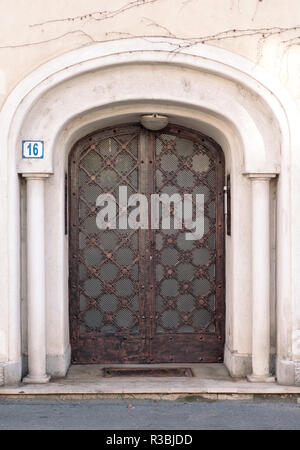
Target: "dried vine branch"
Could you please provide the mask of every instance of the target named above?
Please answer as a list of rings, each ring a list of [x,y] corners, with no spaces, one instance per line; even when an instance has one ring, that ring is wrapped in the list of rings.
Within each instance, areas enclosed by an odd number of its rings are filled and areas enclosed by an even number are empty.
[[[162,0],[133,0],[122,7],[118,9],[114,10],[104,11],[106,10],[100,11],[96,11],[88,13],[84,15],[80,15],[66,18],[49,20],[44,22],[30,25],[30,27],[38,27],[53,23],[76,21],[81,21],[85,19],[97,21],[101,21],[113,18],[129,10],[150,4],[155,3]]]

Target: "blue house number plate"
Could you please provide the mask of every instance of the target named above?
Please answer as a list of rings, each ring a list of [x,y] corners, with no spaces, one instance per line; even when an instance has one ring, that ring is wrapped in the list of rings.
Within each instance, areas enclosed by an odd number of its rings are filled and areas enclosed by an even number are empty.
[[[43,159],[44,157],[44,141],[23,140],[22,143],[22,154],[23,158],[28,159]]]

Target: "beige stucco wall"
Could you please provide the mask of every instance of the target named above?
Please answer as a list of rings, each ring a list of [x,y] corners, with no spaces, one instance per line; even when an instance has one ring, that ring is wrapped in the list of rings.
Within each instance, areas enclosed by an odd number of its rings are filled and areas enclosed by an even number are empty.
[[[300,0],[220,0],[50,0],[0,0],[0,106],[14,86],[37,67],[49,60],[68,51],[96,42],[138,36],[157,36],[178,37],[186,40],[186,45],[192,45],[196,42],[203,42],[229,50],[243,56],[260,65],[278,79],[291,93],[300,107]]]

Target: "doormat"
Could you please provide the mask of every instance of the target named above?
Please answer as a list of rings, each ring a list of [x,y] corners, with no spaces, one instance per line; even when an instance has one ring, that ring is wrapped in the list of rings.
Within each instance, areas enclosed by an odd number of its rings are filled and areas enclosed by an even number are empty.
[[[146,377],[192,377],[194,376],[193,372],[191,368],[146,368],[103,368],[103,377],[120,377],[124,376],[129,377],[141,377],[139,376]]]

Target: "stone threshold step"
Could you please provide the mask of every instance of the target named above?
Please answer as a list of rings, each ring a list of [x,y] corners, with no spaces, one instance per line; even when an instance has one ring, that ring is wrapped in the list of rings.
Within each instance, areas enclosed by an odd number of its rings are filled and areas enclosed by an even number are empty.
[[[96,394],[83,394],[69,393],[67,394],[19,394],[1,395],[0,399],[13,400],[19,400],[23,399],[30,400],[58,400],[62,401],[93,400],[126,400],[130,401],[137,400],[170,401],[179,401],[187,403],[206,401],[270,401],[291,402],[300,404],[300,394],[236,394],[166,394],[152,394],[148,393],[144,394],[104,394],[100,393]]]
[[[21,384],[17,386],[10,386],[0,387],[0,396],[23,395],[97,395],[236,395],[296,395],[300,396],[300,386],[282,386],[275,383],[253,383],[245,381],[205,380],[197,378],[155,378],[157,379],[145,378],[143,380],[136,378],[126,378],[121,380],[114,377],[95,381],[89,380],[78,382],[63,381],[59,382],[56,380],[46,384]]]

